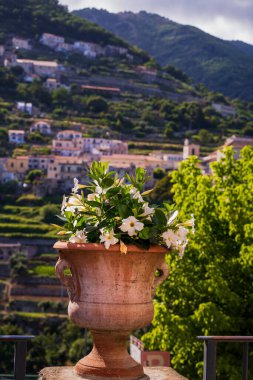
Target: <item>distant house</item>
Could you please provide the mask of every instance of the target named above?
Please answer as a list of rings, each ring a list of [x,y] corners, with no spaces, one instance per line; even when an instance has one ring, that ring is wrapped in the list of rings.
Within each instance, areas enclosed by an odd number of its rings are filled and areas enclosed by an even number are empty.
[[[23,130],[9,130],[8,133],[9,141],[10,143],[21,144],[25,142],[25,138],[24,140],[25,135],[25,131]]]
[[[226,139],[223,147],[225,147],[232,146],[236,151],[240,150],[245,146],[253,146],[253,138],[251,137],[239,137],[234,135],[229,138]]]
[[[101,161],[105,162],[109,162],[109,165],[114,167],[117,166],[122,168],[127,167],[127,168],[131,166],[140,167],[152,169],[159,167],[165,168],[166,166],[166,162],[162,159],[150,156],[145,155],[119,154],[113,154],[111,155],[101,156]]]
[[[17,102],[16,106],[18,111],[29,113],[27,114],[32,115],[33,113],[33,104],[31,103],[21,102]]]
[[[84,150],[87,153],[99,153],[104,155],[121,154],[127,154],[128,152],[128,144],[120,140],[114,140],[99,138],[83,138],[83,142]]]
[[[43,33],[40,39],[40,42],[45,45],[52,48],[56,48],[59,44],[64,44],[65,40],[64,37],[48,33]]]
[[[13,37],[12,40],[12,44],[13,48],[17,49],[26,50],[31,50],[32,48],[31,40],[18,37]]]
[[[9,66],[21,66],[27,74],[31,74],[34,73],[40,76],[43,76],[48,77],[46,76],[54,77],[58,75],[63,69],[63,67],[56,62],[54,61],[41,61],[25,59],[16,59],[16,63],[12,62],[13,63]]]
[[[104,55],[105,53],[105,52],[104,48],[97,44],[88,42],[80,41],[76,41],[74,44],[74,50],[76,50],[80,52],[85,56],[89,58],[96,58],[97,55]]]
[[[235,117],[236,115],[236,111],[235,107],[221,104],[216,103],[212,103],[212,108],[219,113],[224,117],[230,117],[228,116]]]
[[[126,48],[121,47],[112,45],[107,45],[105,48],[105,54],[108,56],[126,56],[128,52],[128,49]]]
[[[26,156],[19,156],[15,158],[8,157],[6,160],[5,165],[7,171],[12,174],[15,175],[16,179],[21,180],[23,179],[28,169],[28,157]]]
[[[33,169],[37,169],[42,170],[46,172],[49,164],[52,159],[52,156],[50,155],[30,155],[32,156],[28,156],[28,168],[29,170]]]
[[[60,43],[56,46],[55,50],[59,52],[67,53],[73,51],[73,47],[74,48],[72,44],[67,43],[63,42],[65,43]]]
[[[155,153],[151,153],[150,156],[162,159],[163,161],[164,159],[164,165],[163,165],[166,170],[177,170],[180,162],[183,161],[183,154],[181,153],[171,153],[157,152],[153,152]]]
[[[91,157],[84,157],[80,158],[76,157],[65,157],[53,156],[48,166],[47,175],[49,190],[56,189],[60,189],[64,191],[71,191],[73,184],[73,179],[77,178],[83,183],[87,182],[87,178],[88,166],[91,162]]]
[[[70,140],[82,138],[82,133],[74,130],[65,130],[57,133],[56,138],[59,140]]]
[[[44,87],[45,87],[49,90],[54,90],[58,88],[59,86],[60,88],[60,83],[56,80],[58,79],[52,78],[47,78],[45,82]]]
[[[2,57],[4,55],[5,51],[5,46],[4,45],[0,45],[0,57]]]
[[[61,156],[72,157],[79,157],[84,151],[83,147],[84,143],[82,135],[82,133],[71,130],[65,130],[67,131],[58,132],[56,137],[57,138],[52,141],[52,152],[57,155]]]
[[[43,135],[51,135],[52,131],[51,130],[51,126],[48,122],[41,120],[43,121],[38,121],[31,126],[30,128],[30,132],[34,132],[38,131]]]

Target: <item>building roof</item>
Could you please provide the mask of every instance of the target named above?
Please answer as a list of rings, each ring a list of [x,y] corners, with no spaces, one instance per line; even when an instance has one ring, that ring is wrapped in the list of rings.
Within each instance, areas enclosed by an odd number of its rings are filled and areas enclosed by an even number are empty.
[[[42,37],[43,36],[49,37],[52,38],[50,37],[54,38],[55,38],[55,37],[64,39],[64,37],[49,33],[43,33]]]
[[[89,85],[82,85],[81,87],[82,89],[95,90],[105,91],[114,92],[120,92],[120,88],[112,87],[97,86]]]
[[[26,132],[23,130],[8,130],[8,133],[19,133],[23,134]]]
[[[59,131],[57,134],[57,135],[61,133],[69,133],[67,134],[72,133],[78,133],[82,134],[82,132],[73,130],[61,130],[63,131]]]
[[[16,62],[19,63],[28,63],[33,64],[39,66],[51,67],[55,67],[55,68],[59,66],[60,65],[56,62],[54,61],[45,61],[37,60],[21,59],[17,59]]]

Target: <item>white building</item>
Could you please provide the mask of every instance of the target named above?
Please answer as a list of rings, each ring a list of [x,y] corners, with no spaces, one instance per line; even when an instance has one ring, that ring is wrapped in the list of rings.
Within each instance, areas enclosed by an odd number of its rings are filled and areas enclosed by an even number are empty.
[[[84,138],[84,151],[88,153],[94,153],[98,152],[104,155],[121,154],[127,154],[128,152],[128,144],[122,141],[118,140],[112,140],[100,138]]]
[[[21,66],[25,72],[25,73],[29,75],[32,74],[36,74],[40,76],[47,77],[54,77],[61,73],[63,70],[64,72],[64,66],[61,65],[54,61],[42,61],[38,60],[22,59],[17,59],[15,55],[12,56],[4,61],[4,66],[6,67],[10,67]]]
[[[212,103],[212,108],[219,113],[224,117],[230,117],[228,116],[235,117],[236,115],[236,111],[235,107],[221,104],[216,103]]]
[[[21,102],[17,102],[16,106],[18,111],[22,112],[26,112],[30,115],[34,114],[33,113],[33,107],[32,103]]]
[[[21,144],[25,142],[25,138],[24,140],[25,135],[25,131],[23,130],[9,130],[8,133],[9,141],[10,143]]]
[[[56,139],[52,140],[52,152],[57,155],[61,156],[72,157],[77,157],[81,156],[84,151],[83,147],[84,143],[83,140],[82,133],[74,130],[66,130],[64,131],[58,132],[56,136]]]
[[[40,42],[45,45],[49,47],[54,48],[58,46],[59,44],[63,44],[65,41],[64,37],[48,33],[43,33],[43,34],[40,39]]]
[[[43,135],[51,135],[52,131],[51,130],[51,126],[47,121],[41,120],[42,121],[38,121],[31,126],[30,128],[30,132],[34,132],[38,131]]]
[[[17,49],[26,50],[31,50],[32,48],[31,41],[28,39],[26,39],[18,37],[13,37],[12,40],[12,44],[13,48]]]
[[[72,44],[67,43],[63,42],[65,43],[59,43],[56,47],[55,49],[56,51],[65,53],[72,52],[74,48]]]
[[[97,55],[104,55],[105,51],[104,52],[104,48],[97,44],[88,42],[80,41],[76,41],[74,44],[74,49],[80,52],[85,56],[89,58],[96,58]]]

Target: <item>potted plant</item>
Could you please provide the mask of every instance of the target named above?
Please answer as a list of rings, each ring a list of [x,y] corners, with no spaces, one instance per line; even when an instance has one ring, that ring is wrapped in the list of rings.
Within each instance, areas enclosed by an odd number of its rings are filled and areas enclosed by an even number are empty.
[[[152,300],[156,287],[164,281],[169,274],[165,259],[168,250],[177,251],[182,257],[187,241],[187,234],[193,220],[179,224],[178,214],[169,203],[164,203],[161,207],[149,205],[145,199],[152,190],[143,192],[143,188],[148,178],[144,169],[137,168],[134,176],[125,175],[122,179],[113,172],[108,172],[108,163],[95,162],[91,165],[89,173],[91,181],[88,185],[82,185],[75,178],[71,196],[63,198],[61,213],[65,224],[58,233],[64,240],[56,243],[54,247],[59,250],[59,259],[56,265],[56,272],[62,282],[67,287],[70,299],[68,310],[70,319],[77,325],[90,329],[93,336],[94,344],[92,352],[77,363],[75,367],[77,374],[88,379],[122,379],[129,380],[142,378],[144,374],[142,366],[134,361],[127,352],[126,343],[131,331],[148,325],[153,319],[153,305]],[[70,269],[71,275],[66,275],[66,268]]]

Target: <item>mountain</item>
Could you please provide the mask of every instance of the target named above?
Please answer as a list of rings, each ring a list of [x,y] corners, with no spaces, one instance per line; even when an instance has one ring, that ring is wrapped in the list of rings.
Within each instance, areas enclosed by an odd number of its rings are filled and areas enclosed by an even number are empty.
[[[6,39],[12,35],[16,35],[22,37],[37,39],[45,32],[63,36],[67,41],[80,40],[97,43],[103,45],[110,44],[128,48],[133,53],[140,56],[146,60],[148,59],[147,54],[138,50],[132,48],[129,44],[102,27],[88,21],[80,19],[68,12],[67,8],[59,4],[58,0],[10,0],[7,2],[4,0],[0,0],[0,44],[6,42]]]
[[[240,49],[240,50],[248,55],[252,58],[253,58],[253,45],[251,45],[247,43],[240,41],[231,41],[231,44],[236,47]]]
[[[126,12],[114,14],[108,12],[104,10],[93,9],[74,10],[74,14],[78,16],[96,23],[113,32],[130,43],[134,44],[143,49],[156,58],[160,65],[173,65],[187,73],[196,82],[205,84],[210,90],[220,92],[232,98],[240,98],[244,100],[253,100],[253,94],[252,90],[253,82],[253,46],[237,41],[232,42],[222,40],[204,32],[197,28],[187,25],[182,25],[160,16],[142,11],[136,14],[131,12]]]

